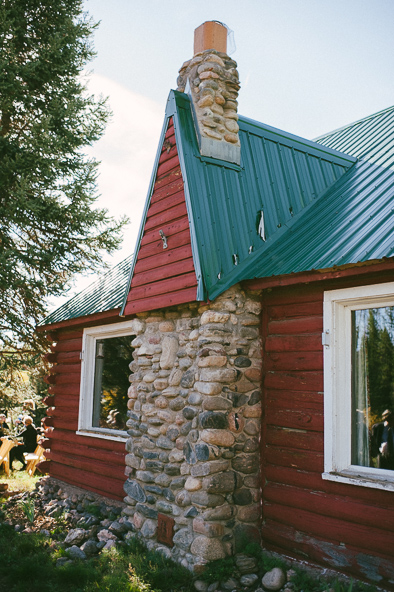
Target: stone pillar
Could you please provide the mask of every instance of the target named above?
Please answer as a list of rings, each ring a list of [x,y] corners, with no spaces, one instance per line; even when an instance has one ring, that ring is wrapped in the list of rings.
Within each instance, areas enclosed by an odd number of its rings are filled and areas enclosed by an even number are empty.
[[[193,58],[182,65],[177,82],[178,86],[177,90],[181,92],[187,92],[191,98],[193,106],[193,111],[201,155],[216,158],[234,163],[240,164],[240,142],[238,132],[239,128],[237,111],[238,105],[239,77],[237,69],[237,63],[225,53],[216,49],[208,48],[196,53]],[[210,40],[214,37],[207,35],[207,39]],[[194,45],[200,47],[201,41]],[[204,23],[204,26],[212,23]]]
[[[261,352],[260,327],[260,303],[254,294],[249,296],[236,285],[212,303],[199,307],[198,303],[141,315],[134,322],[134,360],[130,366],[133,373],[131,377],[126,465],[127,479],[125,486],[127,508],[125,513],[131,516],[136,530],[150,548],[160,548],[168,555],[171,548],[157,541],[158,515],[163,514],[175,520],[171,556],[189,568],[197,570],[209,560],[225,557],[241,550],[248,541],[259,540],[259,522],[261,515],[261,495],[259,471]]]

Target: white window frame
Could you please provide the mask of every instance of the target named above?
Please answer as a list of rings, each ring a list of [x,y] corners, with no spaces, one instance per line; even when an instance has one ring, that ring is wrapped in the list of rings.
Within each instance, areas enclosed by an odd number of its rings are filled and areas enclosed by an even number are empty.
[[[89,328],[84,329],[82,347],[81,379],[79,408],[78,435],[125,442],[128,438],[127,431],[96,427],[92,426],[92,418],[94,387],[94,376],[96,349],[96,340],[101,339],[125,336],[133,337],[132,326],[131,320],[124,322]]]
[[[380,489],[394,491],[394,471],[355,465],[351,465],[351,387],[352,357],[351,346],[352,324],[351,313],[356,310],[389,306],[394,306],[394,282],[328,291],[324,293],[324,329],[323,338],[324,360],[324,466],[323,479]]]

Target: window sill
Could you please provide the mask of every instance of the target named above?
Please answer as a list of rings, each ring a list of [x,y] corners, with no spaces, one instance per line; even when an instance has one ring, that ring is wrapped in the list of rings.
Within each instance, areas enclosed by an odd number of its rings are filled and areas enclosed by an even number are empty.
[[[78,430],[76,433],[77,435],[108,440],[125,443],[128,438],[127,432],[122,432],[118,431],[110,432],[102,430],[91,430],[85,429],[87,430]]]
[[[345,470],[340,473],[328,472],[322,473],[322,479],[354,485],[389,491],[394,491],[394,471],[392,471],[393,475],[391,478],[386,475],[377,475],[370,473],[364,474],[355,470]]]

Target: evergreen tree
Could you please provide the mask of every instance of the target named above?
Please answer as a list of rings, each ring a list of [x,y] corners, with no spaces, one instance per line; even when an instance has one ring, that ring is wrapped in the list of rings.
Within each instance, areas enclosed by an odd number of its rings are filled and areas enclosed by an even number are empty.
[[[31,350],[39,350],[42,337],[34,333],[35,326],[45,316],[47,298],[62,294],[74,274],[99,269],[103,252],[111,252],[120,245],[120,229],[126,220],[114,221],[105,210],[95,208],[97,163],[82,152],[103,135],[109,113],[105,100],[88,94],[82,74],[84,68],[94,55],[91,38],[96,25],[83,13],[81,0],[0,0],[0,306],[0,349],[24,345]]]
[[[371,411],[374,417],[380,418],[382,412],[387,408],[391,408],[394,382],[394,346],[391,336],[391,315],[392,311],[388,308],[384,309],[370,309],[368,316],[367,343],[367,361],[368,381]]]

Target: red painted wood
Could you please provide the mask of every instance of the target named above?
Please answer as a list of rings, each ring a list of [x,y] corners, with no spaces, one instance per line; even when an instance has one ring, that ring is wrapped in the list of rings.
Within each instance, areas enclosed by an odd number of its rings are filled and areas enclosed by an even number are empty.
[[[173,263],[165,264],[164,266],[149,270],[150,271],[141,272],[136,276],[132,283],[132,287],[134,288],[133,295],[136,290],[136,288],[140,286],[146,286],[147,284],[158,283],[162,280],[186,274],[194,270],[193,260],[189,258],[184,260]],[[136,299],[138,299],[137,295]]]
[[[394,258],[389,258],[382,261],[372,262],[368,261],[359,263],[352,267],[333,270],[328,269],[323,271],[323,270],[290,274],[285,276],[278,276],[267,278],[262,278],[244,281],[244,285],[251,290],[258,290],[281,286],[292,286],[296,284],[301,285],[310,282],[318,282],[339,279],[348,278],[354,281],[357,276],[361,276],[360,282],[367,283],[362,276],[376,274],[380,274],[380,281],[389,281],[383,274],[390,276],[394,268]],[[378,277],[371,280],[375,283],[379,282]]]
[[[284,353],[274,352],[267,352],[264,359],[264,365],[266,370],[291,370],[289,371],[298,370],[320,370],[322,366],[322,352],[288,352]]]
[[[48,458],[51,462],[60,464],[64,466],[69,466],[73,468],[82,470],[87,476],[92,473],[111,478],[120,479],[124,478],[124,466],[109,462],[105,463],[98,460],[91,459],[86,459],[76,455],[62,454],[52,449],[48,454]]]
[[[144,299],[133,302],[134,301],[129,302],[125,308],[125,314],[129,315],[144,311],[155,310],[162,308],[195,301],[196,299],[196,288],[194,287],[162,296],[153,297],[148,300]]]
[[[110,463],[110,464],[121,466],[124,472],[125,466],[125,458],[126,452],[123,445],[123,451],[121,452],[114,450],[104,450],[92,445],[92,446],[77,444],[73,444],[73,455],[83,458],[96,460]],[[57,453],[62,454],[69,452],[69,447],[66,442],[59,440],[55,440],[52,446],[52,450]]]
[[[392,532],[384,531],[377,528],[348,522],[328,516],[320,516],[312,512],[297,508],[297,512],[292,508],[283,505],[271,504],[265,503],[263,512],[265,517],[280,523],[292,526],[300,531],[313,536],[325,537],[334,541],[338,544],[342,543],[351,545],[363,551],[369,551],[372,547],[376,553],[386,554],[388,549],[392,549],[393,541],[393,536]]]
[[[321,333],[317,334],[303,335],[283,335],[279,336],[275,335],[269,336],[266,341],[266,351],[269,352],[273,351],[276,352],[284,352],[317,351],[321,351]]]
[[[78,421],[78,408],[73,407],[59,407],[53,408],[48,408],[52,410],[47,415],[56,419],[54,425],[58,425],[59,423],[58,418],[62,422],[69,422],[70,424],[77,425]]]
[[[49,419],[53,420],[50,425],[52,425],[57,429],[71,430],[74,432],[76,432],[78,428],[78,423],[77,416],[73,420],[71,419],[66,419],[62,416],[60,417],[55,418],[57,419],[51,418]]]
[[[125,478],[121,479],[110,478],[106,476],[101,476],[93,473],[87,474],[86,472],[79,469],[51,462],[51,466],[50,475],[54,477],[76,486],[82,487],[81,483],[83,483],[83,488],[117,500],[123,500],[124,495],[123,486]]]
[[[324,460],[323,451],[315,452],[317,451],[298,448],[299,449],[279,445],[267,445],[264,452],[264,455],[267,462],[266,471],[268,471],[268,463],[276,466],[294,469],[304,471],[318,472],[320,476],[324,468]]]
[[[266,408],[288,409],[297,410],[305,410],[312,411],[314,408],[318,413],[323,413],[323,393],[318,394],[314,391],[311,392],[307,391],[279,390],[266,390]]]
[[[181,171],[176,146],[174,131],[171,122],[162,148],[156,178],[139,250],[125,310],[126,316],[138,312],[158,309],[195,300],[197,283],[192,254],[190,232]],[[168,246],[164,250],[159,231],[164,233]]]
[[[267,372],[264,383],[266,388],[274,389],[295,390],[306,390],[323,392],[323,372],[286,372],[280,371],[282,372]]]
[[[266,413],[266,423],[280,427],[295,428],[316,431],[322,431],[324,427],[324,418],[323,413],[318,413],[314,410],[296,410],[298,411],[287,409],[273,409],[267,406]]]
[[[59,364],[69,364],[80,363],[80,352],[60,352],[56,354],[56,362]]]
[[[295,468],[288,468],[288,466],[279,466],[276,464],[267,464],[265,475],[269,483],[267,485],[277,484],[294,486],[311,490],[320,491],[324,491],[324,482],[321,476],[321,466],[318,466],[317,470],[313,472],[310,470],[308,471]]]
[[[177,248],[172,249],[171,251],[163,250],[154,257],[150,257],[139,260],[136,264],[135,270],[135,274],[159,267],[168,265],[175,262],[180,261],[191,258],[192,254],[191,245],[187,243],[187,245]]]
[[[54,348],[53,351],[58,352],[80,352],[82,348],[82,338],[78,338],[80,339],[73,339],[65,341],[59,341],[55,346],[51,346]]]
[[[50,387],[49,387],[48,391],[52,394],[57,395],[57,394],[72,395],[79,395],[80,391],[80,387],[79,384],[75,383],[76,384],[65,385],[67,386],[61,385],[54,385]]]
[[[194,270],[190,273],[184,273],[179,276],[173,277],[138,287],[135,287],[133,291],[133,299],[138,300],[145,299],[147,301],[159,295],[167,295],[170,293],[178,292],[184,289],[194,287],[194,295],[196,291],[197,282]]]
[[[52,375],[47,375],[45,376],[44,376],[43,380],[46,384],[51,385],[55,384],[56,380],[56,377]]]
[[[58,340],[56,341],[60,342],[65,341],[69,341],[74,339],[78,339],[82,338],[83,332],[83,330],[73,330],[69,328],[66,329],[62,331],[57,331]]]
[[[155,257],[161,255],[168,254],[179,247],[186,246],[190,246],[191,243],[190,238],[190,232],[188,227],[183,231],[178,233],[172,236],[171,241],[171,251],[165,250],[163,250],[163,244],[161,238],[155,242],[142,246],[141,247],[138,253],[138,263],[142,258],[144,261],[148,258]],[[152,266],[148,267],[152,269]]]
[[[58,364],[52,367],[50,371],[52,373],[60,374],[63,373],[80,373],[81,369],[81,364],[80,362],[77,364]]]
[[[69,385],[74,383],[79,385],[81,376],[80,372],[78,373],[60,374],[52,375],[52,377],[56,378],[56,385],[62,385],[66,384]]]
[[[284,551],[291,556],[304,560],[307,556],[312,561],[325,565],[330,568],[364,579],[368,574],[376,575],[376,567],[378,566],[379,572],[383,579],[379,584],[387,586],[387,589],[392,589],[392,585],[387,585],[389,579],[394,580],[394,564],[390,555],[380,556],[372,550],[360,557],[359,550],[351,546],[338,545],[336,542],[329,540],[325,537],[317,537],[308,535],[288,526],[266,519],[263,525],[262,532],[264,540],[269,544],[269,548],[280,552]],[[363,568],[361,573],[359,559]]]
[[[185,215],[184,217],[176,221],[163,224],[162,230],[167,239],[168,248],[173,248],[172,237],[177,234],[181,232],[189,229],[189,224],[188,220]],[[141,245],[144,246],[153,242],[160,240],[161,248],[163,251],[163,244],[159,235],[158,230],[154,230],[146,233],[142,238]]]
[[[278,303],[272,306],[268,306],[269,316],[272,319],[287,319],[300,317],[305,318],[306,315],[315,315],[317,316],[322,314],[322,303],[319,301],[308,301],[306,302],[297,302],[297,304],[287,304],[281,305]]]
[[[151,199],[151,206],[153,211],[155,211],[155,204],[161,201],[160,208],[160,212],[163,207],[163,205],[170,196],[175,195],[181,193],[184,195],[184,189],[183,180],[181,176],[177,175],[171,182],[160,188],[155,188],[154,192]]]
[[[145,228],[146,232],[161,228],[163,225],[167,224],[172,221],[183,218],[187,215],[186,205],[183,199],[183,202],[179,204],[172,207],[169,207],[163,211],[158,213],[154,215],[149,215],[145,224]]]
[[[174,155],[173,157],[169,159],[163,158],[163,154],[162,153],[162,157],[160,160],[157,173],[158,177],[164,176],[165,175],[170,171],[180,166],[178,154]]]
[[[115,450],[119,452],[125,450],[125,442],[120,442],[87,436],[82,436],[75,433],[75,430],[55,427],[57,428],[53,430],[50,430],[46,436],[53,440],[59,440],[73,444],[77,444],[96,447],[102,450],[107,450],[111,451]]]
[[[158,190],[168,185],[170,185],[174,183],[178,180],[182,178],[180,167],[172,171],[167,175],[161,177],[156,180],[154,187],[154,193]]]
[[[314,333],[323,331],[323,320],[321,315],[314,316],[289,318],[278,320],[274,320],[269,323],[269,333],[272,335],[277,334],[275,335],[283,334],[281,335],[297,334]]]
[[[267,444],[289,448],[308,450],[312,450],[323,453],[323,433],[312,432],[302,429],[279,428],[279,427],[267,425],[267,431],[266,435],[267,439]]]
[[[156,202],[150,206],[149,211],[149,217],[153,217],[171,208],[180,204],[185,205],[185,198],[183,189],[171,195],[167,196],[161,200]]]
[[[311,490],[304,483],[302,488],[289,485],[275,484],[268,484],[264,489],[264,499],[274,505],[283,505],[300,509],[308,508],[308,511],[324,516],[330,517],[363,526],[378,527],[383,530],[394,531],[394,509],[380,508],[375,506],[372,510],[370,505],[352,500],[345,497],[335,496],[321,491]]]

